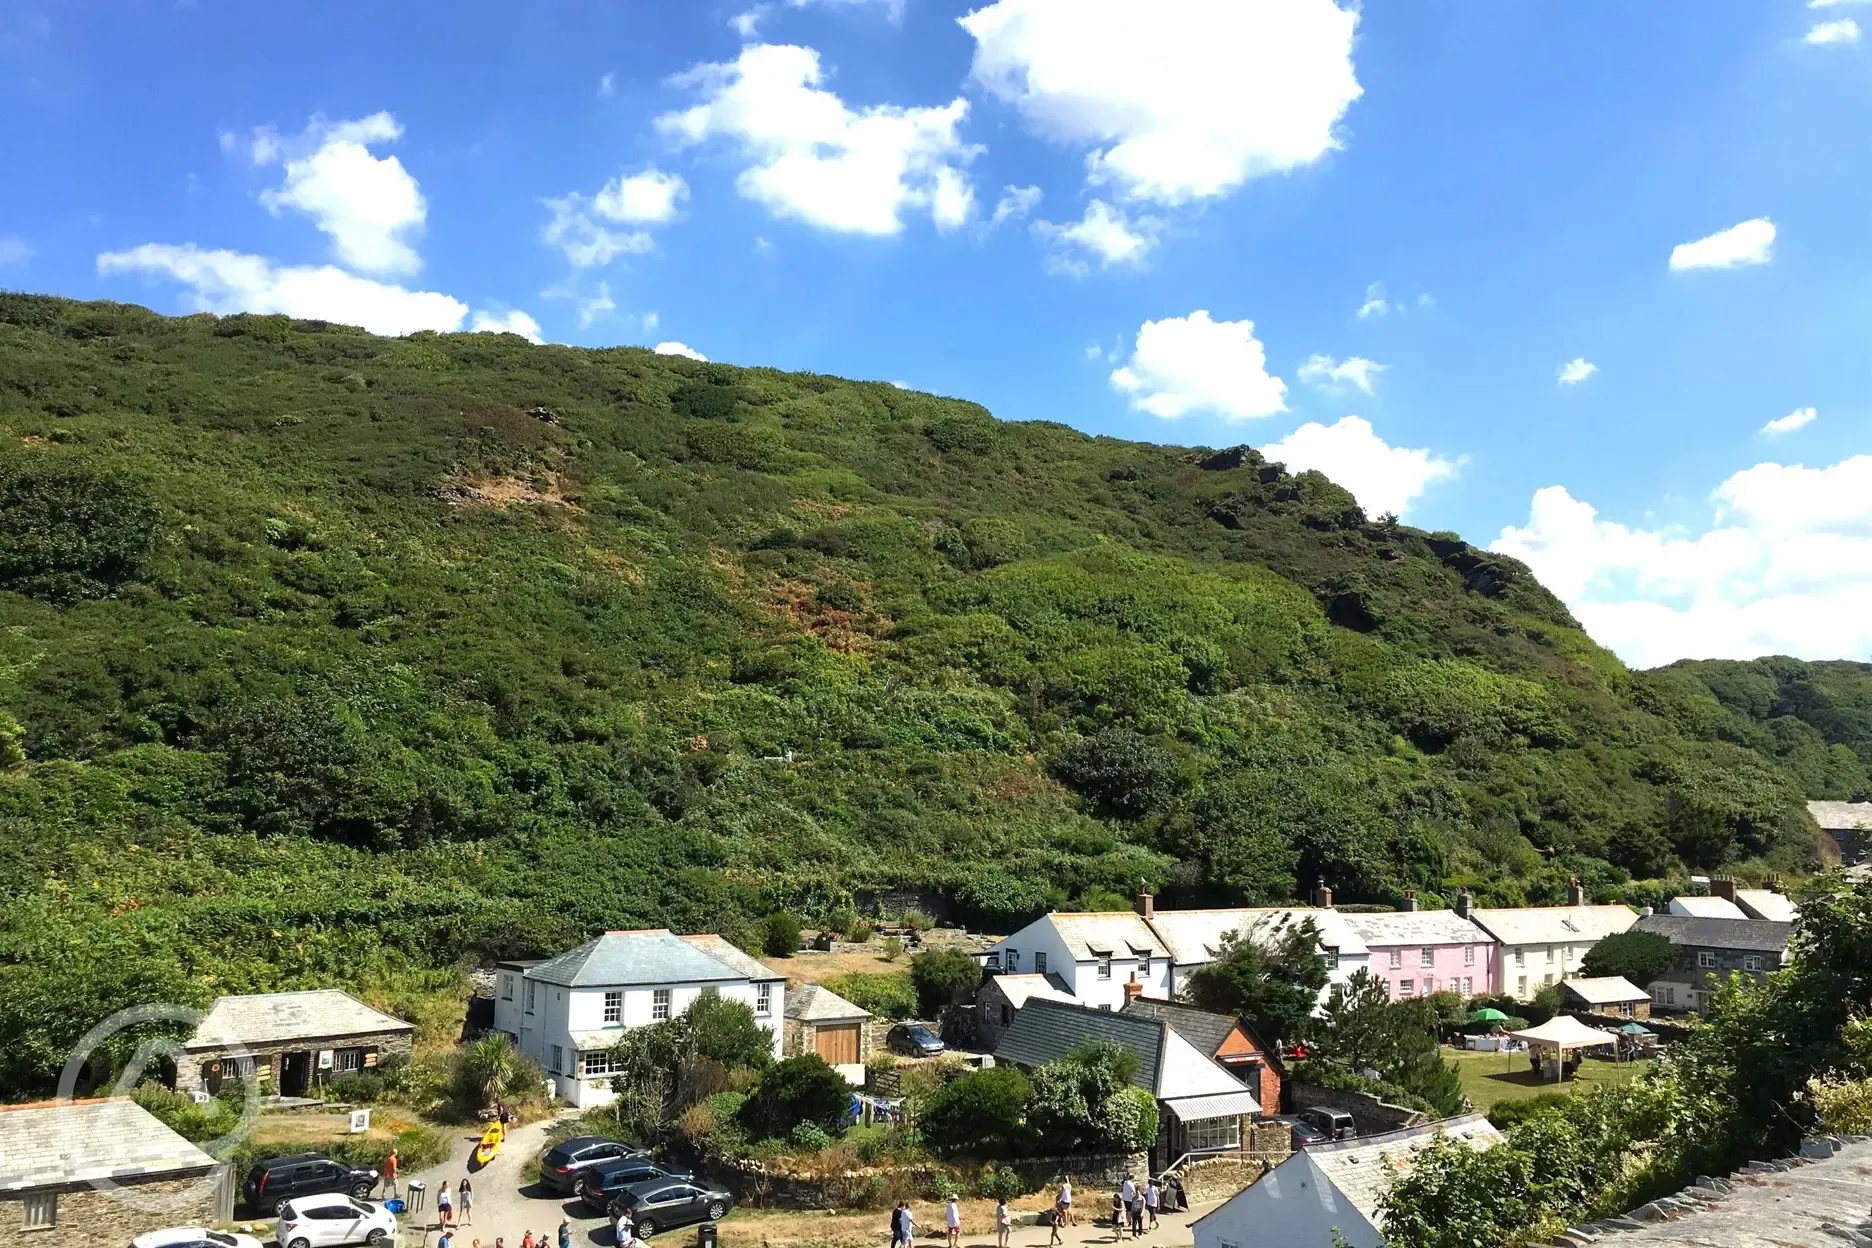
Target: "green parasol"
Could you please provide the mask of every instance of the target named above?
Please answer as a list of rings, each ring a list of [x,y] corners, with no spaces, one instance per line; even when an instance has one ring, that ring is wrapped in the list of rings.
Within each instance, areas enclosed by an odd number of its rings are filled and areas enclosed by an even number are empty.
[[[1500,1010],[1492,1007],[1482,1007],[1472,1013],[1471,1020],[1479,1022],[1494,1021],[1506,1021],[1509,1016]]]
[[[1622,1033],[1632,1035],[1649,1035],[1654,1034],[1651,1030],[1635,1022],[1623,1025],[1619,1029]]]

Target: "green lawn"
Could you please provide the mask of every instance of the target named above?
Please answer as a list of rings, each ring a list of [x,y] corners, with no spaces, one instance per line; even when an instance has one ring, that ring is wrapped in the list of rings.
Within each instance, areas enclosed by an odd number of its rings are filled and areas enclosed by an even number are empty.
[[[1445,1049],[1445,1055],[1458,1067],[1463,1091],[1478,1110],[1485,1111],[1499,1101],[1529,1097],[1544,1091],[1572,1091],[1590,1087],[1624,1082],[1649,1068],[1650,1063],[1644,1060],[1621,1063],[1589,1058],[1582,1063],[1575,1078],[1560,1083],[1540,1079],[1532,1072],[1527,1054],[1485,1053]]]

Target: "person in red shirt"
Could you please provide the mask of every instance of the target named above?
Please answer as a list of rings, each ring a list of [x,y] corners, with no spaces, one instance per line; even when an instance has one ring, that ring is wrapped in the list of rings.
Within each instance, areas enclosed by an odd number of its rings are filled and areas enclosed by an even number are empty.
[[[393,1197],[398,1194],[398,1171],[399,1159],[397,1151],[393,1148],[384,1161],[381,1181],[388,1194]]]

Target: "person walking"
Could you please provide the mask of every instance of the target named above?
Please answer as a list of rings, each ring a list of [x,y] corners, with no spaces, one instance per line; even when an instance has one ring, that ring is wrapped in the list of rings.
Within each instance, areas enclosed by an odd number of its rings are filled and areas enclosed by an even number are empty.
[[[634,1225],[629,1210],[619,1205],[616,1218],[613,1224],[614,1244],[621,1246],[634,1236]]]
[[[1128,1210],[1133,1238],[1141,1238],[1144,1231],[1144,1199],[1142,1191],[1135,1191],[1128,1205]]]
[[[448,1230],[444,1228],[437,1242],[436,1248],[451,1248],[452,1244],[452,1236]]]
[[[1114,1191],[1111,1204],[1111,1215],[1114,1228],[1114,1243],[1122,1240],[1128,1218],[1121,1191]]]
[[[1051,1220],[1051,1230],[1048,1244],[1048,1248],[1058,1248],[1063,1242],[1061,1234],[1062,1218],[1060,1206],[1056,1203]]]
[[[1148,1180],[1144,1195],[1144,1201],[1150,1229],[1155,1230],[1158,1225],[1158,1211],[1162,1198],[1161,1189],[1155,1176],[1151,1176]]]
[[[558,1231],[557,1238],[558,1248],[571,1248],[571,1230],[568,1219],[562,1218]]]
[[[961,1217],[957,1195],[952,1192],[947,1196],[944,1214],[948,1248],[960,1248]]]
[[[1057,1206],[1063,1216],[1066,1225],[1076,1225],[1072,1210],[1073,1197],[1072,1188],[1069,1179],[1062,1178],[1059,1189],[1057,1200]]]
[[[382,1170],[381,1182],[389,1197],[397,1197],[399,1193],[398,1188],[398,1178],[399,1156],[397,1150],[393,1147],[385,1159]]]
[[[443,1180],[436,1198],[436,1206],[438,1221],[438,1226],[445,1230],[450,1226],[453,1212],[453,1203],[447,1179]]]
[[[532,1233],[529,1229],[524,1235],[521,1244],[521,1248],[535,1248],[535,1241]]]
[[[457,1198],[459,1203],[460,1221],[461,1227],[471,1224],[473,1198],[471,1181],[470,1177],[464,1177],[457,1186]]]
[[[995,1213],[995,1223],[997,1238],[997,1248],[1009,1248],[1009,1240],[1011,1232],[1011,1217],[1005,1197],[998,1197]]]

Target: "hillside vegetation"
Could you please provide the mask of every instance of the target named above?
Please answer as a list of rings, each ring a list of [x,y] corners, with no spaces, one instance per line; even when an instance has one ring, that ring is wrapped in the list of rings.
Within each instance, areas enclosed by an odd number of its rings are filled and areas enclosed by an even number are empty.
[[[1697,734],[1739,744],[1777,761],[1812,799],[1872,801],[1872,664],[1848,661],[1806,662],[1785,657],[1769,657],[1747,662],[1725,661],[1680,662],[1655,674],[1660,682],[1678,690]]]
[[[162,317],[135,306],[0,295],[0,888],[0,1092],[43,1088],[73,1037],[119,1004],[395,974],[476,954],[554,951],[597,928],[659,924],[740,934],[781,906],[811,918],[887,889],[927,889],[967,923],[1001,928],[1054,905],[1113,906],[1142,884],[1183,903],[1284,899],[1322,874],[1349,900],[1445,899],[1461,884],[1492,903],[1556,900],[1573,872],[1602,897],[1690,866],[1798,870],[1818,851],[1801,800],[1818,775],[1779,717],[1759,724],[1683,671],[1634,674],[1593,643],[1520,563],[1360,512],[1352,496],[1315,471],[1292,476],[1247,447],[1212,452],[1088,437],[1056,423],[1002,424],[977,405],[869,383],[483,334],[394,339],[279,317]]]

